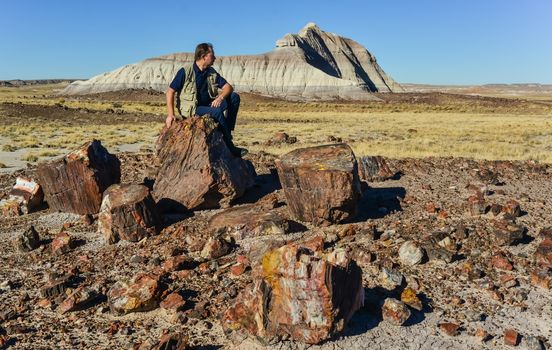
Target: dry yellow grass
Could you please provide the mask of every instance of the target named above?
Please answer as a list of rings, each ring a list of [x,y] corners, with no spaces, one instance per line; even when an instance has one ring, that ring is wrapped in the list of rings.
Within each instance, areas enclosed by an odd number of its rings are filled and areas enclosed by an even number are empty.
[[[245,94],[235,133],[236,144],[248,147],[252,152],[263,151],[276,154],[282,154],[296,148],[329,143],[328,136],[334,136],[351,145],[357,155],[381,155],[391,157],[461,156],[482,159],[536,160],[552,164],[552,104],[518,100],[511,102],[507,101],[469,100],[449,95],[439,95],[433,100],[412,103],[401,96],[389,102],[345,103],[327,102],[293,103],[252,97]],[[111,151],[116,151],[118,146],[136,144],[139,149],[151,149],[162,123],[140,118],[133,123],[121,119],[116,113],[111,117],[122,122],[112,125],[66,125],[64,120],[42,120],[40,116],[30,116],[23,121],[11,123],[0,123],[0,132],[5,140],[2,151],[32,148],[28,158],[53,156],[57,152],[68,151],[93,138],[99,139]],[[155,100],[133,101],[60,98],[51,93],[64,86],[49,86],[0,89],[0,102],[20,102],[24,104],[45,105],[59,104],[72,108],[86,108],[99,111],[118,109],[130,112],[140,112],[164,115],[163,96],[157,96]],[[270,146],[264,144],[277,132],[286,132],[300,141],[292,145]]]
[[[306,112],[302,113],[280,112],[276,114],[265,112],[256,112],[252,114],[244,112],[241,117],[242,124],[236,129],[236,139],[245,142],[253,152],[260,151],[281,154],[294,148],[327,143],[328,136],[338,137],[351,145],[358,155],[382,155],[392,157],[459,156],[486,159],[530,159],[552,163],[552,116],[547,115],[437,113],[358,113]],[[298,138],[299,143],[281,147],[263,145],[274,133],[282,131]]]

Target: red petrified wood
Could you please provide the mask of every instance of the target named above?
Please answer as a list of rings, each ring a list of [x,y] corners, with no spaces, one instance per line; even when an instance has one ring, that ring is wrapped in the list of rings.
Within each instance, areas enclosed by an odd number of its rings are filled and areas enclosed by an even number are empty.
[[[285,155],[275,162],[279,177],[288,205],[293,216],[300,221],[311,222],[316,225],[324,225],[343,222],[354,217],[357,213],[357,204],[360,197],[360,185],[357,162],[352,150],[347,144],[336,144],[299,149],[295,150]]]
[[[105,191],[99,216],[98,230],[106,239],[110,243],[116,243],[121,239],[133,242],[136,242],[148,236],[155,235],[158,231],[160,220],[154,201],[147,187],[143,185],[133,184],[124,185],[116,184],[111,186]]]
[[[243,195],[248,187],[253,186],[256,174],[251,162],[233,156],[224,142],[216,123],[208,117],[194,117],[181,121],[177,121],[168,129],[163,130],[157,142],[158,160],[160,165],[155,182],[153,193],[154,197],[163,208],[199,209],[228,207],[232,201]]]
[[[233,332],[250,334],[268,340],[274,337],[291,337],[297,341],[316,344],[342,331],[354,313],[362,306],[364,295],[361,270],[355,262],[349,259],[345,251],[338,250],[328,254],[313,251],[301,245],[290,244],[266,253],[262,260],[260,276],[255,279],[252,286],[245,289],[237,299],[236,303],[225,312],[222,321],[223,328],[230,336]]]
[[[120,182],[120,161],[106,150],[97,139],[86,143],[77,150],[60,159],[47,163],[41,163],[38,167],[38,176],[50,208],[63,212],[70,212],[84,215],[98,213],[101,204],[103,191],[112,184]]]

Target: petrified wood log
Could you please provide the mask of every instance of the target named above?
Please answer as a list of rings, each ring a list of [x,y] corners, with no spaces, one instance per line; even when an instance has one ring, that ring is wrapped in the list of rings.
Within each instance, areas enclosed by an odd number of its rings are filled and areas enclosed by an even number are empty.
[[[357,213],[357,206],[361,191],[357,163],[353,152],[347,144],[335,144],[299,149],[295,150],[281,157],[276,163],[279,177],[288,205],[293,216],[300,221],[311,222],[316,225],[324,225],[343,222],[354,217]]]
[[[193,210],[224,207],[228,207],[232,201],[243,195],[247,189],[253,185],[256,174],[251,162],[232,155],[223,140],[222,134],[217,128],[217,123],[208,117],[195,117],[173,123],[169,129],[164,129],[159,137],[157,144],[159,168],[154,185],[153,196],[163,209],[170,207]]]
[[[46,199],[50,207],[59,211],[76,213],[81,215],[98,213],[101,204],[103,191],[111,185],[120,181],[120,161],[105,149],[97,139],[86,143],[77,150],[70,153],[60,159],[47,163],[40,163],[37,170],[39,181],[43,187]]]
[[[112,244],[117,242],[121,239],[134,242],[157,233],[159,228],[160,220],[154,201],[147,187],[143,185],[133,184],[122,185],[118,184],[114,184],[105,191],[99,215],[98,231],[103,234],[107,241]]]
[[[393,177],[395,173],[391,171],[387,163],[383,157],[379,156],[364,156],[359,159],[359,172],[360,178],[366,181],[371,182],[375,182],[384,181]]]
[[[297,341],[316,344],[343,330],[354,313],[363,305],[364,291],[362,284],[362,272],[356,263],[349,258],[344,250],[339,250],[326,254],[315,252],[303,245],[290,244],[266,253],[262,260],[260,276],[255,279],[252,286],[244,289],[235,302],[223,315],[222,325],[226,333],[232,335],[235,331],[238,335],[246,333],[268,340],[275,337],[291,337]]]

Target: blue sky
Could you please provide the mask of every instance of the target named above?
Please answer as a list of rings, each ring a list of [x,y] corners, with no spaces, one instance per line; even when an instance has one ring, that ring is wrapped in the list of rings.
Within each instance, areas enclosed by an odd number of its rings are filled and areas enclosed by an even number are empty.
[[[214,43],[217,55],[255,54],[271,50],[276,40],[288,33],[297,33],[307,22],[316,22],[321,29],[348,37],[365,46],[374,55],[384,70],[399,82],[440,84],[526,83],[531,82],[552,84],[552,0],[480,0],[448,1],[444,0],[332,1],[287,1],[171,1],[104,1],[28,0],[18,1],[0,0],[0,79],[88,78],[146,58],[176,52],[191,52],[198,42],[208,41]]]

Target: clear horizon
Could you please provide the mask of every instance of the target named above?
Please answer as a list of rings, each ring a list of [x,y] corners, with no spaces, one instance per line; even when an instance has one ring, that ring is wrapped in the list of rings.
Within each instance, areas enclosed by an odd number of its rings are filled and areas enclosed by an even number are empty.
[[[355,40],[373,54],[384,71],[399,83],[443,85],[468,85],[529,83],[552,84],[552,48],[550,44],[552,3],[546,0],[530,0],[523,2],[510,0],[464,1],[460,3],[447,3],[436,0],[423,0],[415,2],[396,0],[383,3],[344,1],[337,6],[335,2],[319,1],[264,3],[241,1],[229,6],[227,2],[211,1],[208,8],[171,0],[154,5],[146,1],[130,1],[78,3],[62,0],[47,4],[36,0],[4,3],[0,19],[4,29],[0,39],[0,80],[61,79],[86,79],[149,58],[177,52],[192,52],[198,42],[213,42],[218,56],[260,54],[273,49],[275,41],[288,33],[296,33],[309,22],[314,22],[323,30]]]

